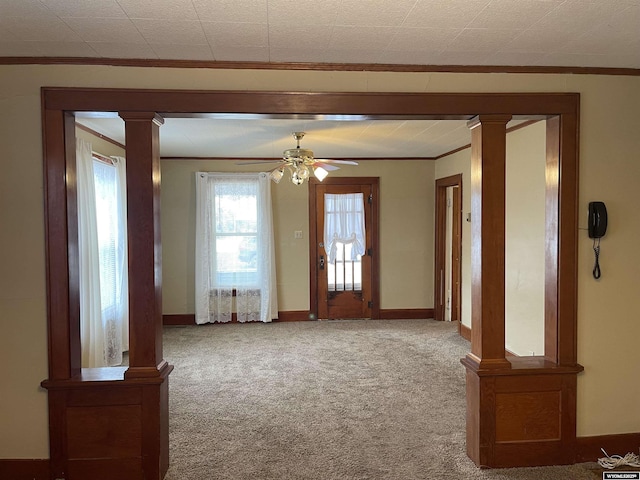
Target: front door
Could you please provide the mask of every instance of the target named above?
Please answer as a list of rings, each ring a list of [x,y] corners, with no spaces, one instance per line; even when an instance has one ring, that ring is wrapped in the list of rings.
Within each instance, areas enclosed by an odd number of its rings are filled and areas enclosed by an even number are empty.
[[[310,202],[315,210],[310,217],[315,223],[311,230],[314,235],[311,248],[312,272],[315,278],[315,290],[311,293],[315,298],[315,303],[318,319],[340,319],[375,318],[372,312],[377,312],[377,287],[374,292],[372,279],[375,251],[374,246],[377,242],[377,233],[373,227],[378,225],[374,220],[374,204],[377,194],[377,178],[333,178],[323,183],[311,182]],[[364,215],[364,230],[335,233],[336,229],[330,225],[349,225],[361,223]],[[328,241],[325,232],[325,225],[334,233]],[[344,241],[334,240],[338,237]]]

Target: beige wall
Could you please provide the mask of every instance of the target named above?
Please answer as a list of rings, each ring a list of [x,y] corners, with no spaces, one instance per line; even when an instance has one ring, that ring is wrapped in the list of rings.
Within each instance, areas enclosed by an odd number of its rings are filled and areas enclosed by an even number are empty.
[[[506,151],[507,155],[506,168],[505,297],[505,348],[518,355],[544,355],[544,285],[545,247],[545,202],[546,122],[542,121],[507,134]]]
[[[435,178],[439,179],[458,174],[462,174],[462,240],[461,263],[461,323],[471,329],[471,265],[470,261],[471,249],[471,223],[467,221],[467,216],[471,211],[471,201],[470,166],[471,156],[470,147],[437,160],[435,166]],[[469,143],[471,140],[471,134],[469,134]]]
[[[380,270],[381,308],[433,308],[433,181],[434,161],[388,161],[360,161],[357,167],[344,167],[330,175],[334,177],[341,176],[380,177]],[[163,306],[163,312],[169,314],[194,313],[194,279],[195,191],[194,171],[240,171],[233,161],[177,160],[162,160]],[[279,311],[309,310],[309,240],[308,185],[296,186],[285,178],[278,184],[272,184],[278,294]],[[303,239],[294,239],[294,230],[303,230]],[[246,166],[241,171],[259,171],[265,168]]]
[[[544,354],[544,266],[545,218],[545,122],[542,121],[507,134],[506,208],[505,323],[506,334],[505,348],[518,355]],[[470,236],[471,224],[465,220],[470,208],[470,149],[465,149],[436,161],[436,179],[462,173],[463,179],[462,289],[461,321],[466,326],[471,327],[471,272],[470,261],[471,247]]]
[[[0,120],[0,154],[4,167],[0,182],[0,319],[3,333],[0,344],[3,386],[0,398],[0,456],[4,458],[42,458],[48,456],[46,393],[38,385],[47,375],[46,318],[40,92],[42,86],[74,86],[120,88],[213,89],[321,91],[506,92],[581,92],[580,180],[580,226],[585,229],[587,201],[604,200],[609,208],[610,228],[602,243],[602,280],[591,279],[592,257],[591,244],[584,230],[579,231],[578,338],[578,359],[586,368],[578,380],[578,435],[640,432],[640,411],[636,406],[640,385],[630,380],[637,376],[637,340],[640,336],[640,298],[637,294],[640,227],[636,212],[640,199],[640,162],[636,161],[640,147],[640,137],[637,133],[637,113],[640,109],[640,78],[627,76],[339,72],[176,69],[93,66],[0,66],[0,106],[4,114]],[[394,296],[389,286],[382,301]],[[388,303],[388,308],[405,305]],[[388,242],[388,233],[381,241]]]
[[[89,132],[76,128],[76,137],[84,139],[91,144],[93,152],[106,156],[124,156],[125,152],[122,148],[95,135]]]

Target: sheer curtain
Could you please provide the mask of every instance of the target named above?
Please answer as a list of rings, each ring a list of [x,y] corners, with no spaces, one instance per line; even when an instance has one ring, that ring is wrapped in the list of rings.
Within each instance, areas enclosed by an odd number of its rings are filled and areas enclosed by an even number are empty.
[[[255,321],[269,322],[278,316],[271,197],[271,184],[267,174],[237,174],[196,172],[196,259],[195,272],[196,294],[196,324],[231,321],[233,308],[233,293],[235,290],[235,306],[238,322]]]
[[[80,327],[83,367],[97,367],[121,365],[123,351],[128,350],[128,296],[126,212],[125,159],[115,158],[112,166],[94,160],[91,150],[91,144],[81,139],[77,139],[76,153],[77,175],[80,294]]]
[[[335,263],[338,243],[351,244],[351,260],[357,260],[358,255],[364,255],[366,242],[365,235],[365,222],[364,195],[360,193],[353,193],[349,194],[325,194],[324,244],[328,263]]]

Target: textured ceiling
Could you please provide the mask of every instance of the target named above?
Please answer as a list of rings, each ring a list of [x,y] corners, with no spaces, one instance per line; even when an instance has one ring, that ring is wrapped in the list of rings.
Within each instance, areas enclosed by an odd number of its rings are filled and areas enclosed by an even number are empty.
[[[284,149],[294,148],[296,144],[291,132],[303,130],[306,134],[300,146],[312,150],[317,158],[434,158],[469,144],[472,138],[466,120],[361,120],[357,119],[323,120],[263,119],[246,118],[226,119],[196,118],[166,118],[160,129],[160,149],[162,157],[280,158]],[[118,118],[78,118],[77,122],[124,145],[124,122]],[[509,123],[508,128],[517,125],[524,120],[514,120]]]
[[[0,56],[34,56],[282,62],[375,63],[390,64],[620,67],[640,68],[640,0],[0,0]]]

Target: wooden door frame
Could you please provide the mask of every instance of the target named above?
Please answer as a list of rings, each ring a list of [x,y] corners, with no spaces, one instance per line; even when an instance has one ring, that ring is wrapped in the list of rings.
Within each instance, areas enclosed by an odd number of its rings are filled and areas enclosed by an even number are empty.
[[[130,392],[148,388],[154,392],[143,396],[150,405],[158,405],[157,396],[166,394],[166,381],[157,376],[148,379],[123,377],[80,371],[77,226],[75,184],[74,112],[120,112],[131,118],[157,112],[164,116],[206,113],[225,113],[277,115],[362,115],[368,118],[470,119],[478,117],[483,125],[492,118],[547,119],[547,146],[545,286],[545,356],[494,362],[483,361],[483,353],[463,359],[467,370],[467,452],[476,464],[490,466],[522,466],[575,461],[576,374],[583,368],[577,363],[578,132],[580,97],[578,93],[391,93],[381,92],[347,93],[238,91],[200,91],[42,87],[42,100],[47,300],[49,379],[44,382],[48,389],[51,463],[55,473],[68,462],[66,413],[74,396],[66,393],[87,391],[90,401],[109,399],[122,402]],[[550,444],[552,449],[532,448],[532,443],[525,439],[500,443],[496,436],[496,425],[511,421],[496,404],[497,386],[501,388],[501,401],[516,401],[522,393],[535,399],[533,407],[540,406],[537,393],[556,390],[563,400],[561,441]],[[160,412],[151,409],[144,415],[142,442],[152,442],[166,432],[167,409],[165,404]],[[496,353],[501,349],[491,332],[497,320],[474,315],[472,320],[476,344],[489,345]],[[481,158],[500,149],[504,134],[483,126]],[[163,340],[157,334],[157,327],[142,316],[129,319],[139,336]],[[145,289],[154,290],[154,264],[139,265],[139,276],[151,279]],[[504,240],[489,229],[485,229],[479,250]],[[145,458],[146,464],[159,464],[156,443]],[[534,421],[545,409],[519,410],[530,415],[527,421]],[[483,218],[492,218],[493,205],[481,203]],[[84,468],[100,469],[102,463],[87,459]],[[472,169],[471,183],[482,179],[482,170]],[[94,406],[96,415],[106,414],[104,402]],[[150,219],[132,227],[146,231],[151,223]],[[484,298],[485,290],[481,290],[477,298]],[[141,348],[133,343],[131,349]]]
[[[311,318],[317,319],[319,311],[317,293],[318,286],[317,282],[318,268],[316,259],[318,258],[317,229],[315,218],[317,207],[315,191],[315,185],[355,185],[366,184],[370,185],[373,197],[371,207],[371,224],[372,228],[371,243],[371,249],[373,253],[371,257],[371,300],[374,304],[371,308],[371,319],[380,319],[380,311],[379,238],[379,177],[328,177],[321,182],[315,178],[310,178],[308,182],[309,198],[309,255],[310,289],[310,312]]]
[[[443,274],[445,269],[446,243],[446,188],[451,187],[458,187],[454,204],[459,205],[459,210],[453,212],[453,225],[458,228],[459,234],[457,244],[452,244],[452,249],[457,249],[458,255],[458,262],[452,262],[452,274],[456,273],[461,280],[462,225],[462,174],[457,174],[448,177],[437,179],[435,185],[435,235],[434,282],[434,320],[444,321],[445,306],[443,302],[439,302],[439,298],[444,295],[445,285]],[[461,281],[459,281],[455,294],[451,297],[456,299],[455,305],[452,300],[452,311],[455,306],[460,321]],[[457,328],[460,334],[460,323]]]

